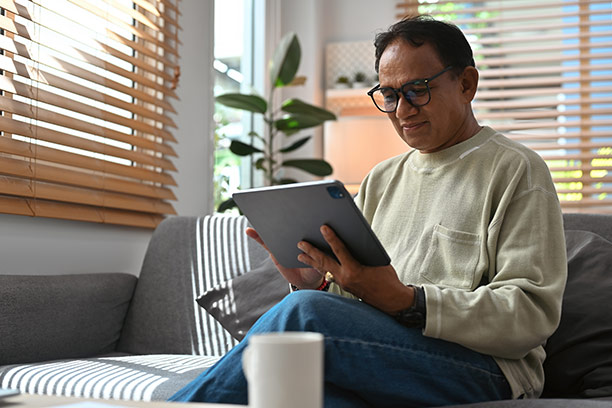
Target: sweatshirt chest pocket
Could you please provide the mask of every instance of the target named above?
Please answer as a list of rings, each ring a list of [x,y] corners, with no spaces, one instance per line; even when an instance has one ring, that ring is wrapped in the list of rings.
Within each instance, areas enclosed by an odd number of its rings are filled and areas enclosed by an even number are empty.
[[[437,285],[459,288],[472,289],[475,284],[476,269],[480,255],[480,236],[476,234],[450,229],[439,224],[434,227],[431,241],[421,268],[420,274],[425,280]]]

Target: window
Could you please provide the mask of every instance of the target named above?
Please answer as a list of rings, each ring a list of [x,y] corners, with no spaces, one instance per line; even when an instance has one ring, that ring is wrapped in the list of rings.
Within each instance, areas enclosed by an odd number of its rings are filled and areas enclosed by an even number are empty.
[[[174,91],[178,77],[178,0],[32,0],[2,0],[0,4],[0,178],[0,212],[153,228],[168,214],[176,213],[169,201],[175,198],[169,186],[176,185],[170,173],[176,170],[169,157],[176,156],[172,147],[174,123],[169,115],[174,112],[170,101],[177,96]]]
[[[250,29],[251,13],[253,7],[252,0],[215,0],[215,27],[214,62],[215,76],[214,95],[218,95],[232,92],[240,92],[250,81],[247,68],[251,65],[248,48],[252,37]],[[225,107],[217,103],[215,107],[215,150],[214,187],[215,191],[214,208],[217,209],[221,203],[230,198],[232,193],[236,191],[248,178],[248,163],[242,163],[243,159],[230,151],[229,146],[232,139],[241,139],[246,133],[249,126],[248,115],[242,111]]]
[[[420,1],[400,2],[398,17],[413,13],[431,14],[438,18],[452,21],[461,27],[471,43],[480,75],[480,86],[473,105],[477,117],[481,123],[486,124],[525,144],[541,154],[550,168],[564,212],[612,213],[612,5],[610,1],[593,0],[491,1]]]

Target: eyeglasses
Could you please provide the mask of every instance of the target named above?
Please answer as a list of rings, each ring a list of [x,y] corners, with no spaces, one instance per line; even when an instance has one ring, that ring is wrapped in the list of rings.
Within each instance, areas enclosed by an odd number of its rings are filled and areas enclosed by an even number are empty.
[[[372,99],[376,107],[381,111],[385,113],[391,113],[396,111],[401,93],[413,107],[420,107],[430,103],[431,97],[429,83],[454,67],[448,66],[438,73],[429,78],[410,81],[404,84],[400,88],[380,87],[380,84],[371,89],[367,93]]]

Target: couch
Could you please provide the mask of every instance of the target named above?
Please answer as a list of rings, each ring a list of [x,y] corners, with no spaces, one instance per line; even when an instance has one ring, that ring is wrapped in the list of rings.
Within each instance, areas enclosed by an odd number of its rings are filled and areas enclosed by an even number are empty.
[[[288,286],[274,270],[263,250],[244,235],[247,220],[241,216],[214,215],[203,217],[171,217],[163,221],[153,233],[139,276],[121,273],[44,276],[11,275],[5,270],[0,277],[0,388],[15,388],[27,393],[137,400],[164,400],[213,364],[241,339],[254,321],[289,292]],[[569,276],[561,325],[547,343],[546,386],[542,399],[506,401],[468,405],[474,407],[496,406],[505,407],[612,407],[612,369],[612,216],[587,214],[565,214],[564,218],[568,251]]]

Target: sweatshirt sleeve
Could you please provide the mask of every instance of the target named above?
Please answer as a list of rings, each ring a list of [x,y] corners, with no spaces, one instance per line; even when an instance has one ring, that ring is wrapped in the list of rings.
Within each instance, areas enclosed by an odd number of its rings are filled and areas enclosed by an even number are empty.
[[[521,359],[531,350],[543,344],[556,328],[560,319],[562,297],[567,275],[567,265],[562,216],[557,198],[552,192],[539,188],[533,188],[512,199],[505,212],[490,224],[486,243],[492,267],[488,282],[472,291],[429,284],[424,285],[427,309],[425,335],[455,342],[482,353],[508,359]]]

